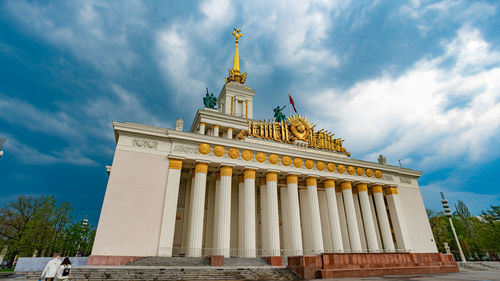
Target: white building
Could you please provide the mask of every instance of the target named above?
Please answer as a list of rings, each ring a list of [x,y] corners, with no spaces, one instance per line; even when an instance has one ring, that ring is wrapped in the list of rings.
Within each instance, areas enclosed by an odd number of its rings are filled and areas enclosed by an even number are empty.
[[[283,122],[261,122],[253,119],[253,102],[255,91],[244,85],[247,76],[239,71],[238,48],[236,44],[234,65],[219,95],[217,109],[205,108],[198,111],[189,131],[184,131],[182,121],[178,119],[175,130],[126,122],[113,122],[116,146],[112,167],[108,167],[109,178],[92,254],[95,263],[121,263],[135,257],[158,256],[182,256],[267,257],[313,255],[323,253],[370,253],[391,252],[436,253],[436,248],[417,180],[422,175],[419,171],[349,158],[340,141],[321,131],[316,132],[304,117],[294,116]],[[236,43],[240,33],[235,31]]]

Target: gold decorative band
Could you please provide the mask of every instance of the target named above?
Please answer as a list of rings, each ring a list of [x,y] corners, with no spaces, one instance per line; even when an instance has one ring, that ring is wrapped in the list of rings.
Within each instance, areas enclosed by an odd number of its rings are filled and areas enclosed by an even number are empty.
[[[256,175],[256,171],[253,169],[245,169],[244,172],[244,179],[255,179]]]
[[[357,184],[357,186],[356,186],[358,190],[358,192],[364,191],[368,191],[368,188],[366,183],[359,183],[361,184]]]
[[[169,159],[169,169],[174,169],[181,170],[182,168],[182,160],[178,159]]]
[[[341,183],[341,189],[343,190],[352,189],[352,186],[350,181],[345,181]]]
[[[335,181],[332,179],[327,179],[323,181],[324,185],[324,188],[335,188]]]
[[[203,122],[200,122],[200,126],[205,126],[207,125]]]
[[[232,131],[234,129],[230,127],[227,128],[228,131]]]
[[[298,184],[298,175],[292,174],[290,174],[286,176],[287,184]]]
[[[214,128],[219,128],[219,125],[214,125]]]
[[[392,186],[385,189],[385,195],[398,194],[398,192],[397,187]]]
[[[306,186],[317,186],[317,178],[315,177],[307,177],[306,180]]]
[[[233,168],[229,166],[222,166],[220,169],[220,175],[223,176],[232,176],[232,174]]]
[[[220,181],[220,172],[216,172],[216,181]]]
[[[238,175],[238,183],[244,183],[244,179],[243,175]]]
[[[206,163],[196,163],[195,166],[195,173],[205,173],[205,175],[208,171],[208,164]]]
[[[267,172],[266,175],[266,182],[273,181],[277,182],[277,173],[275,172]]]
[[[380,185],[374,185],[373,187],[372,185],[372,189],[371,187],[373,193],[382,193],[383,191],[382,186]]]
[[[260,186],[265,186],[266,184],[266,178],[265,177],[261,177],[260,176],[259,181]]]

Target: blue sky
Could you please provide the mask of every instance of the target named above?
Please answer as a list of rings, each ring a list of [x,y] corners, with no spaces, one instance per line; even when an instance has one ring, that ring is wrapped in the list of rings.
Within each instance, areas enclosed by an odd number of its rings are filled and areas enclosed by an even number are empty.
[[[247,1],[240,3],[233,1],[47,1],[2,0],[0,6],[0,136],[6,137],[5,154],[0,160],[1,204],[21,194],[39,195],[47,194],[72,203],[77,217],[88,215],[92,224],[97,223],[107,181],[105,166],[111,164],[115,145],[111,121],[129,121],[172,128],[176,119],[182,117],[188,129],[197,109],[201,108],[205,87],[218,95],[232,62],[234,39],[231,34],[233,26],[241,27],[243,35],[240,44],[240,68],[248,74],[247,85],[256,90],[254,110],[256,119],[271,117],[273,106],[287,104],[287,93],[289,89],[300,112],[314,122],[346,139],[345,145],[355,158],[375,161],[380,153],[386,155],[390,164],[397,165],[399,158],[405,167],[424,171],[419,181],[426,206],[440,211],[439,192],[443,190],[452,204],[460,199],[466,202],[474,215],[500,201],[500,23],[499,1]]]

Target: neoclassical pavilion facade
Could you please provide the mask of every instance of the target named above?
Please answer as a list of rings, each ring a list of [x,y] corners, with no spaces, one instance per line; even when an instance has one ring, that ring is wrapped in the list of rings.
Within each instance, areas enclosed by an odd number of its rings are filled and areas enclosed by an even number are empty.
[[[256,92],[245,85],[246,73],[241,74],[239,68],[238,47],[239,31],[235,30],[236,44],[234,64],[217,99],[218,108],[206,108],[198,110],[189,131],[184,130],[182,120],[178,120],[174,129],[124,122],[113,122],[116,144],[116,148],[112,165],[108,167],[109,178],[93,249],[93,257],[110,257],[123,260],[149,256],[176,256],[273,257],[314,255],[324,253],[437,253],[436,248],[417,180],[421,175],[420,171],[350,158],[343,145],[343,139],[335,139],[331,133],[318,130],[302,116],[291,116],[277,121],[259,121],[253,119],[253,99]]]

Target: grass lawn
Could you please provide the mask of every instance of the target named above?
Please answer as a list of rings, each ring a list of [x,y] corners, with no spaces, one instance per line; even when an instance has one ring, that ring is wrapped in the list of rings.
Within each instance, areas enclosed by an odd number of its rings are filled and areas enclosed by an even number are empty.
[[[14,267],[10,268],[0,269],[0,272],[13,272],[14,271]]]

